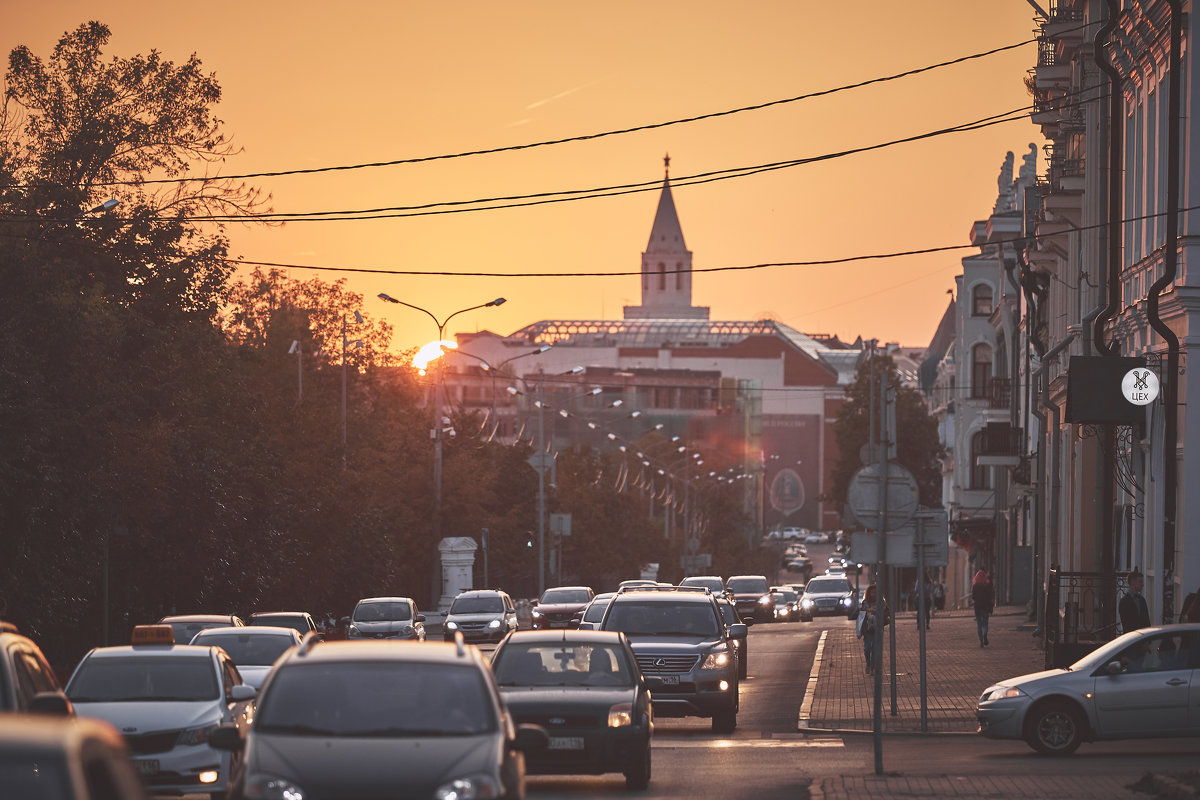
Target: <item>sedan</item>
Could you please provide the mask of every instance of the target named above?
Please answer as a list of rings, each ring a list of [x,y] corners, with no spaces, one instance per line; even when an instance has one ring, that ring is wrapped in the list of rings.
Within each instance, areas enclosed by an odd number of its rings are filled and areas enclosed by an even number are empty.
[[[583,774],[624,773],[627,789],[644,790],[650,781],[653,719],[650,695],[625,634],[615,632],[566,630],[551,632],[517,632],[506,638],[493,655],[493,667],[505,704],[517,722],[538,725],[546,729],[550,741],[544,750],[526,753],[526,765],[531,774]]]
[[[1196,704],[1200,665],[1200,624],[1194,623],[1139,629],[1107,643],[1065,669],[1055,669],[1007,679],[985,689],[976,708],[980,734],[991,739],[1024,739],[1035,751],[1047,755],[1066,755],[1075,751],[1083,741],[1200,735],[1200,705]]]
[[[800,618],[806,622],[811,622],[815,616],[843,615],[852,618],[858,610],[855,593],[848,579],[844,576],[825,575],[810,580],[806,585],[805,592],[800,601]]]
[[[212,628],[201,631],[192,640],[192,645],[217,646],[223,648],[237,667],[244,681],[258,690],[275,662],[286,650],[302,641],[298,631],[290,627],[272,627],[264,625],[239,627]]]
[[[593,590],[586,586],[567,586],[547,589],[538,601],[532,607],[531,624],[534,629],[568,628],[573,620],[595,596]]]

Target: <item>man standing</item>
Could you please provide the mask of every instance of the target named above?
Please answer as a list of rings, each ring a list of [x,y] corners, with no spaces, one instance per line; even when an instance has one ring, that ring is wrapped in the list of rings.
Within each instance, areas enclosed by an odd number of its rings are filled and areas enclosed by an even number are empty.
[[[1120,599],[1118,607],[1123,632],[1127,633],[1151,625],[1149,614],[1148,605],[1142,594],[1145,579],[1138,569],[1134,568],[1127,576],[1128,590]]]

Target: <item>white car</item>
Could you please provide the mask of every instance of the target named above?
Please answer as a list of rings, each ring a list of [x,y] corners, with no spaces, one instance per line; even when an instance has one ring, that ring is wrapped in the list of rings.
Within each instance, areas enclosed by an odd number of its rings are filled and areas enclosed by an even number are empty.
[[[240,627],[210,628],[197,633],[190,644],[222,647],[236,665],[243,681],[258,690],[277,659],[289,648],[299,644],[301,640],[299,632],[293,628],[256,625]]]
[[[253,720],[256,690],[245,683],[227,653],[220,647],[175,644],[171,625],[135,626],[131,646],[94,648],[81,659],[65,689],[79,716],[103,719],[123,734],[137,769],[150,793],[206,793],[225,796],[233,765],[231,753],[210,747],[208,737],[221,724],[232,724],[245,731]]]
[[[1066,755],[1075,751],[1083,741],[1131,738],[1200,736],[1200,705],[1196,704],[1200,678],[1200,624],[1193,623],[1147,628],[1133,631],[1107,643],[1065,669],[1055,669],[1004,680],[985,689],[976,708],[982,736],[990,738],[1025,740],[1034,750],[1047,755]]]

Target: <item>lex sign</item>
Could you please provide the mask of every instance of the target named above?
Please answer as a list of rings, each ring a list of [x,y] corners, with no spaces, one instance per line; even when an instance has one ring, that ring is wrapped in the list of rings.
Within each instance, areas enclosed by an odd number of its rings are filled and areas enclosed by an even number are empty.
[[[1160,390],[1160,383],[1157,375],[1151,370],[1147,368],[1135,368],[1128,371],[1123,377],[1121,387],[1122,394],[1126,401],[1134,405],[1141,406],[1148,405],[1156,399]]]

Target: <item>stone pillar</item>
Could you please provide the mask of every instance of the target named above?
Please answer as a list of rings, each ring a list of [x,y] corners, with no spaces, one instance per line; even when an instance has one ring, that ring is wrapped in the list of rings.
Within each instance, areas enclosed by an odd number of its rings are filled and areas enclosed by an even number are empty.
[[[438,548],[441,556],[442,574],[442,592],[439,602],[439,612],[445,613],[456,596],[460,593],[473,588],[473,568],[477,543],[472,537],[448,537],[442,539]]]

